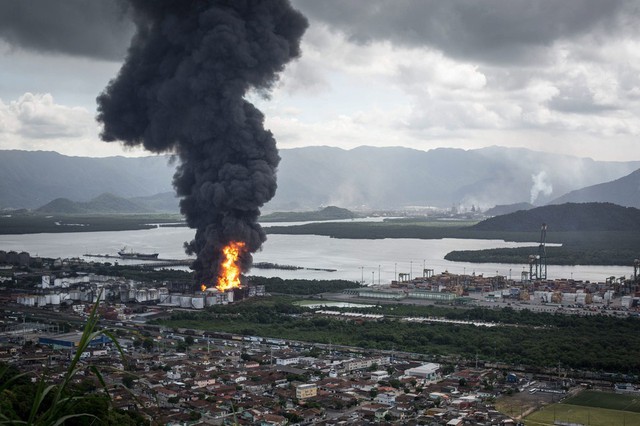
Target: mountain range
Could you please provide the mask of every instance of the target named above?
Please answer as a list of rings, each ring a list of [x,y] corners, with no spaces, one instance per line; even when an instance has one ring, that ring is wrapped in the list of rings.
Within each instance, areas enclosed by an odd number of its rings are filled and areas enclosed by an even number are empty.
[[[607,162],[569,156],[562,156],[517,148],[492,147],[474,150],[443,148],[426,151],[397,147],[380,148],[363,147],[347,150],[330,147],[306,147],[280,150],[281,160],[278,170],[278,192],[262,211],[291,211],[316,210],[320,207],[331,205],[354,209],[400,209],[410,206],[432,206],[446,208],[455,205],[486,208],[496,205],[528,202],[535,206],[561,202],[567,197],[579,197],[583,201],[607,201],[634,207],[638,202],[638,185],[640,162]],[[64,198],[77,203],[88,203],[103,194],[126,198],[138,207],[130,205],[124,209],[163,211],[177,210],[177,200],[172,195],[172,176],[176,168],[168,156],[154,156],[138,158],[113,157],[103,158],[71,157],[52,152],[0,151],[0,208],[22,208],[37,209],[59,198]],[[57,200],[65,208],[73,208],[63,201]],[[74,207],[82,209],[91,207],[81,205]]]

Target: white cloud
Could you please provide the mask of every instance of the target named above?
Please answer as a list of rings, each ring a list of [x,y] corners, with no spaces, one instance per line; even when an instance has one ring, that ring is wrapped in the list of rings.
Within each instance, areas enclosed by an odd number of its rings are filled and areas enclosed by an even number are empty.
[[[139,150],[123,149],[119,144],[101,142],[98,136],[98,128],[92,113],[81,107],[70,107],[56,103],[52,95],[47,93],[41,94],[25,93],[16,100],[5,103],[0,98],[0,149],[50,150],[69,155],[92,156],[105,156],[126,154],[135,156],[144,154]]]

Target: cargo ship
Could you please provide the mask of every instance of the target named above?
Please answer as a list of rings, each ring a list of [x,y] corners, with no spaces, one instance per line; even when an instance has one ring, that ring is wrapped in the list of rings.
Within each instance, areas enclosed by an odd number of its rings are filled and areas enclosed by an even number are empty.
[[[155,260],[158,258],[159,254],[157,253],[142,253],[131,251],[127,251],[125,246],[119,252],[118,250],[118,255],[123,258],[132,259]]]

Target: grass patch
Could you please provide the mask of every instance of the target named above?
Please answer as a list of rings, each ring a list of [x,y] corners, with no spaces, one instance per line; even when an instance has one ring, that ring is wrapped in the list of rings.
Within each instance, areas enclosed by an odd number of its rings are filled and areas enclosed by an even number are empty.
[[[572,397],[571,397],[564,401],[565,404],[581,406],[604,408],[605,409],[625,411],[640,413],[640,396],[636,395],[628,395],[605,392],[593,391],[584,391],[577,395]]]
[[[583,406],[564,403],[560,403],[543,407],[542,409],[535,412],[525,418],[525,425],[530,426],[554,425],[557,422],[580,424],[592,426],[607,426],[640,425],[640,413],[636,413],[609,409]]]

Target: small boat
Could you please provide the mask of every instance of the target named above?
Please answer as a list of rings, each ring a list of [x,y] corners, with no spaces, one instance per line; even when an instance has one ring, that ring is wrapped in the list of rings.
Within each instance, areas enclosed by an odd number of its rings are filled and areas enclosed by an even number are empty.
[[[132,259],[139,259],[154,260],[158,258],[159,254],[157,253],[143,253],[135,252],[131,250],[127,251],[125,246],[119,252],[118,250],[118,255],[123,258]]]

